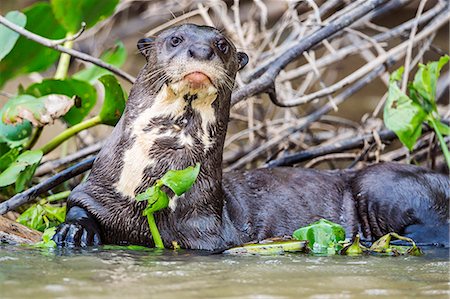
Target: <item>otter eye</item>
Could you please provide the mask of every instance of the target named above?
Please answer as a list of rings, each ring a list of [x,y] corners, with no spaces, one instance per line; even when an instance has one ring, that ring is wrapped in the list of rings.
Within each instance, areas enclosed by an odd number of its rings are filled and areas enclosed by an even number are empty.
[[[226,41],[222,40],[219,40],[216,44],[216,45],[219,50],[225,54],[228,52],[229,48],[229,47]]]
[[[178,37],[175,36],[171,38],[170,42],[173,47],[175,47],[179,45],[182,41],[182,39]]]

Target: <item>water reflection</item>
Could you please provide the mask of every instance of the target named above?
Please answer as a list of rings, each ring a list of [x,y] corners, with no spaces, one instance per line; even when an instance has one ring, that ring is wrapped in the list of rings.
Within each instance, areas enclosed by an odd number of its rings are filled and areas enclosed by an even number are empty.
[[[426,249],[426,255],[422,257],[316,257],[303,255],[269,256],[260,257],[254,256],[241,257],[203,254],[187,251],[154,251],[106,250],[102,249],[50,251],[7,246],[0,248],[0,292],[2,298],[123,298],[316,298],[348,298],[377,297],[390,298],[429,297],[444,298],[450,296],[448,276],[449,266],[448,249],[438,248]]]

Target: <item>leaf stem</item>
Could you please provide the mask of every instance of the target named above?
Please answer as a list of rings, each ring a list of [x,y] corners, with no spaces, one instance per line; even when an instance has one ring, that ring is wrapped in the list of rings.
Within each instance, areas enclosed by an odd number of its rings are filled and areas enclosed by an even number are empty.
[[[101,119],[98,115],[94,117],[82,122],[75,125],[67,129],[47,143],[41,149],[44,155],[50,152],[60,145],[60,144],[74,135],[81,131],[102,123]]]
[[[70,61],[70,55],[65,53],[62,53],[60,57],[56,73],[55,74],[54,78],[62,80],[66,78],[68,72]],[[69,49],[72,49],[73,45],[73,40],[70,40],[73,34],[68,32],[66,35],[67,40],[68,39],[64,44],[64,48],[65,47]]]
[[[65,199],[70,195],[71,191],[63,191],[49,196],[45,198],[40,201],[41,204],[50,203],[64,199]]]
[[[155,219],[153,213],[148,213],[147,216],[147,218],[150,230],[154,241],[155,247],[160,249],[164,249],[164,247],[163,242],[158,229],[156,225]]]
[[[32,134],[30,138],[24,146],[24,149],[27,150],[31,149],[35,144],[39,138],[42,132],[43,128],[44,127],[37,127]]]
[[[441,146],[447,165],[450,169],[450,153],[446,143],[441,133],[440,132],[435,119],[433,118],[435,117],[430,117],[429,120],[437,136]]]

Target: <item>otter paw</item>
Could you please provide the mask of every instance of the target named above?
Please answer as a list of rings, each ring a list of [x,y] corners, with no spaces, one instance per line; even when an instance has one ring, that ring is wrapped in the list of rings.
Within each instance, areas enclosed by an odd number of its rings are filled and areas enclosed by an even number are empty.
[[[96,246],[101,245],[101,241],[99,233],[93,229],[83,227],[80,223],[64,223],[57,227],[57,231],[53,237],[53,241],[54,240],[58,247],[79,247]]]
[[[58,247],[78,247],[97,246],[102,244],[98,227],[94,218],[84,209],[77,206],[73,206],[68,210],[66,217],[66,222],[58,226],[55,234],[52,239],[56,243]]]

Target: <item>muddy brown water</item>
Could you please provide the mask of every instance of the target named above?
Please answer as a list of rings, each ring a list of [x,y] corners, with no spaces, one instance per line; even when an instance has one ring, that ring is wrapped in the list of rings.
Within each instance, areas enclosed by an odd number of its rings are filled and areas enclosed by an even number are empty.
[[[243,256],[207,255],[194,252],[109,250],[101,249],[67,252],[40,250],[11,246],[0,246],[0,298],[184,298],[256,298],[261,299],[280,298],[449,298],[449,250],[442,248],[425,248],[425,255],[420,257],[389,257],[367,256],[356,257],[338,256],[325,257],[296,254],[281,256]]]

